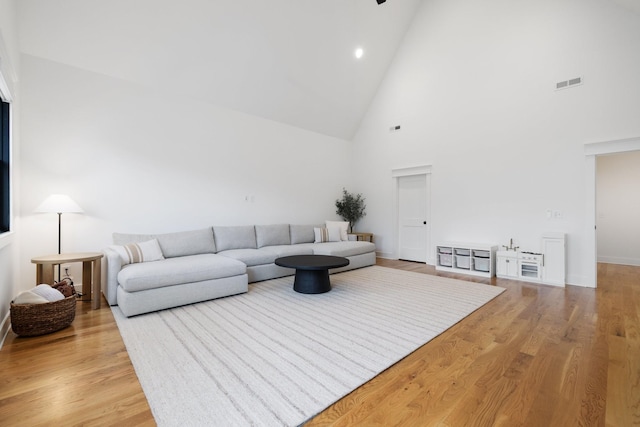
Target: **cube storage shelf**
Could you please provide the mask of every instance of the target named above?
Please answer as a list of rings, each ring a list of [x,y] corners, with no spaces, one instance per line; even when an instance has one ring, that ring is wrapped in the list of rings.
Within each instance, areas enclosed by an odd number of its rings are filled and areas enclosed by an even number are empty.
[[[457,243],[448,243],[437,246],[436,266],[436,270],[459,273],[490,278],[495,275],[497,245],[485,244],[472,244],[455,242]]]

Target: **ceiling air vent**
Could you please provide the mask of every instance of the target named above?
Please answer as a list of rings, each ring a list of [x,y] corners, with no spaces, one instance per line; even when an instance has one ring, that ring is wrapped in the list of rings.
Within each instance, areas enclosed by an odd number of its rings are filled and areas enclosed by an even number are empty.
[[[564,89],[582,84],[582,82],[583,82],[581,77],[577,77],[569,80],[558,82],[556,84],[556,90]]]

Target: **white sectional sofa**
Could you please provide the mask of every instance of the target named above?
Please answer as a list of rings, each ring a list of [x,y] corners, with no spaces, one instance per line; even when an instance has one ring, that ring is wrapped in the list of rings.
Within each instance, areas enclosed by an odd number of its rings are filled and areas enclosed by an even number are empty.
[[[348,258],[350,263],[347,267],[331,270],[331,273],[368,266],[375,264],[375,245],[369,242],[357,241],[338,241],[315,243],[314,225],[275,224],[271,225],[231,226],[215,226],[198,230],[154,235],[113,233],[114,246],[104,249],[106,278],[103,291],[110,305],[118,305],[127,317],[144,313],[246,292],[250,283],[294,274],[295,270],[274,265],[275,259],[283,256],[315,254],[340,256]],[[146,262],[125,263],[121,254],[125,244],[148,242],[155,244],[154,239],[158,243],[163,259]]]

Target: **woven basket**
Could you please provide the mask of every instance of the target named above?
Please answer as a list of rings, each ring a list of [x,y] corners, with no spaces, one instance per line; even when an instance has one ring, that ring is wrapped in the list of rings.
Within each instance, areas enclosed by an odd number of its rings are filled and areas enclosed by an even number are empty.
[[[12,330],[18,335],[23,336],[34,336],[46,334],[54,332],[69,326],[75,318],[76,306],[76,296],[72,295],[62,300],[47,303],[37,304],[15,304],[11,303],[10,309],[11,323]]]

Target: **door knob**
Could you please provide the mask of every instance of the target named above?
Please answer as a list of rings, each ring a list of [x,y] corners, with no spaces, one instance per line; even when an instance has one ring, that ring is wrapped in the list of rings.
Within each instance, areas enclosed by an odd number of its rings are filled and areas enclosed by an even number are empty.
[[[428,223],[425,221],[423,221],[423,224],[425,225]]]

